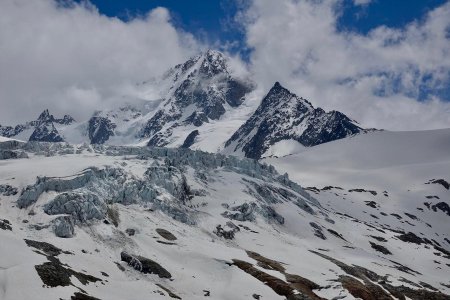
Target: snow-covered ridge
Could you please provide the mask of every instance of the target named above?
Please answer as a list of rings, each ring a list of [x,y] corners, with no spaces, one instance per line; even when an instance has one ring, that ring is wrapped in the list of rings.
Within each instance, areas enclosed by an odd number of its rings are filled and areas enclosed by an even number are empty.
[[[272,153],[271,147],[283,141],[296,141],[302,146],[309,147],[339,139],[359,133],[364,132],[364,129],[345,115],[337,111],[326,112],[320,108],[314,108],[310,102],[292,93],[283,87],[277,82],[263,99],[260,105],[253,115],[241,126],[225,144],[225,150],[227,153],[242,152],[248,157],[259,159]]]
[[[77,122],[67,114],[61,119],[56,118],[46,110],[34,121],[15,126],[0,127],[0,136],[13,137],[21,140],[120,145],[141,145],[172,147],[185,147],[212,152],[221,152],[254,158],[289,154],[290,152],[279,150],[281,145],[288,143],[293,152],[301,146],[311,146],[342,138],[364,131],[361,126],[338,111],[325,112],[319,108],[315,108],[306,100],[293,94],[277,83],[261,101],[259,92],[250,74],[236,68],[233,59],[218,51],[208,50],[177,65],[161,76],[137,85],[138,95],[131,96],[123,95],[124,102],[112,108],[94,112],[89,120]]]
[[[391,140],[383,146],[401,151],[400,143],[417,154],[408,157],[417,161],[412,169],[394,166],[385,170],[376,166],[366,174],[362,167],[349,179],[349,168],[337,168],[338,176],[333,177],[333,170],[324,169],[334,157],[325,155],[335,152],[345,157],[345,140],[336,141],[319,146],[318,154],[328,158],[315,169],[300,159],[301,155],[312,155],[315,146],[291,157],[289,171],[296,180],[280,174],[272,166],[249,159],[182,149],[80,144],[6,141],[0,143],[0,153],[16,153],[0,160],[0,298],[5,300],[26,298],[41,299],[89,297],[100,299],[140,299],[151,295],[152,299],[180,298],[185,299],[204,299],[206,294],[213,299],[356,299],[363,290],[374,299],[449,299],[448,269],[450,245],[446,200],[448,195],[448,144],[438,140],[448,137],[448,131],[411,134],[375,132],[355,136],[346,141],[356,148]],[[287,158],[269,160],[280,169],[286,169]],[[363,167],[369,157],[362,152],[356,159]],[[383,182],[387,178],[403,179],[406,173],[411,175],[403,181]],[[421,151],[429,152],[434,158],[420,155]],[[304,181],[308,187],[300,186]]]

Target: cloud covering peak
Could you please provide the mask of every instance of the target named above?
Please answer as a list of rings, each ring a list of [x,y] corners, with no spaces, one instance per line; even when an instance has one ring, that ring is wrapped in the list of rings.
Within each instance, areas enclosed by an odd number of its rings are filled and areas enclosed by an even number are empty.
[[[299,95],[308,98],[316,105],[331,109],[338,109],[359,120],[366,126],[402,130],[450,127],[450,33],[450,2],[428,13],[423,20],[413,22],[402,28],[377,27],[365,35],[354,32],[338,31],[337,24],[343,8],[342,1],[331,1],[257,0],[248,7],[244,16],[239,19],[245,25],[247,44],[252,50],[251,61],[253,71],[266,89],[278,80]]]
[[[108,105],[125,92],[132,92],[134,84],[163,72],[174,65],[181,62],[191,55],[198,52],[198,46],[191,34],[178,30],[171,24],[169,11],[164,8],[156,8],[144,16],[125,22],[119,19],[101,15],[95,7],[87,2],[79,4],[72,2],[58,2],[51,0],[1,0],[0,5],[0,93],[1,105],[0,116],[1,124],[16,123],[17,119],[30,119],[45,108],[51,107],[54,113],[69,113],[78,118],[84,118],[95,109]]]

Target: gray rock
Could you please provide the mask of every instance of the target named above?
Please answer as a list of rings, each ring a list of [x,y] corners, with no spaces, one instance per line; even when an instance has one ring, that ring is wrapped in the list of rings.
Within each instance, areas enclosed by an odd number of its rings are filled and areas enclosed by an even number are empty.
[[[150,259],[144,257],[131,255],[124,251],[121,254],[121,260],[126,262],[132,267],[136,270],[145,274],[155,274],[162,278],[172,278],[171,274],[164,268],[160,265],[154,261]]]

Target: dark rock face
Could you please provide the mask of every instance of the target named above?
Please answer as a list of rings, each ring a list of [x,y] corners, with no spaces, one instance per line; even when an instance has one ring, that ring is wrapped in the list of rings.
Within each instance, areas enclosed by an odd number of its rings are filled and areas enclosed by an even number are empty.
[[[227,58],[221,53],[213,50],[209,50],[204,53],[193,58],[182,64],[176,66],[167,73],[164,80],[169,80],[172,85],[169,91],[169,96],[165,100],[164,104],[146,124],[139,133],[139,137],[144,138],[150,138],[148,146],[163,146],[167,144],[167,138],[171,136],[173,129],[178,126],[191,125],[198,127],[212,120],[218,120],[226,111],[227,106],[234,107],[238,107],[243,101],[246,94],[253,90],[253,83],[240,79],[234,77],[228,67]],[[185,113],[189,108],[193,112],[186,116]]]
[[[84,294],[79,292],[75,292],[73,296],[71,296],[71,300],[101,300],[101,299]]]
[[[433,211],[437,212],[437,210],[440,210],[447,214],[449,217],[450,215],[450,207],[447,203],[443,202],[439,202],[431,206],[431,207],[433,210]]]
[[[450,188],[450,183],[443,179],[433,179],[426,183],[427,184],[438,184],[442,185],[445,189],[449,190]]]
[[[162,278],[170,278],[172,277],[170,273],[160,265],[154,261],[140,256],[135,256],[131,255],[126,252],[121,252],[121,260],[126,262],[136,270],[145,274],[155,274]]]
[[[12,231],[12,227],[10,222],[9,221],[9,220],[4,219],[0,219],[0,229],[5,230],[7,230]]]
[[[0,136],[10,137],[14,137],[22,132],[27,129],[34,128],[33,132],[29,138],[29,141],[50,142],[60,142],[64,141],[63,137],[59,133],[53,124],[70,125],[76,121],[69,115],[65,115],[62,119],[55,118],[46,108],[39,116],[36,120],[28,122],[24,124],[19,124],[14,127],[8,126],[2,127],[0,124]]]
[[[34,131],[30,137],[28,141],[49,142],[63,142],[64,140],[61,135],[60,135],[52,122],[46,123],[48,122],[42,123],[38,125],[37,125]]]
[[[409,232],[396,237],[405,242],[413,243],[418,244],[423,244],[423,243],[427,244],[432,243],[427,240],[419,237],[415,234],[411,232]]]
[[[222,238],[231,240],[234,239],[235,235],[235,231],[236,232],[241,230],[237,227],[232,228],[231,230],[227,230],[224,228],[219,224],[219,226],[218,224],[213,232],[215,234],[219,237],[223,237]]]
[[[157,228],[156,231],[157,233],[165,239],[170,241],[174,241],[178,239],[172,233],[167,230],[161,228]]]
[[[294,140],[305,146],[312,146],[343,138],[363,131],[363,129],[345,115],[337,111],[326,112],[320,108],[315,108],[306,99],[300,98],[283,87],[277,82],[263,99],[260,105],[253,115],[240,127],[226,143],[224,147],[231,147],[232,151],[243,151],[246,157],[258,159],[269,149],[269,147],[282,140]]]
[[[187,136],[181,147],[182,148],[188,148],[194,144],[195,140],[195,138],[199,135],[199,131],[198,130],[194,130]]]
[[[111,136],[114,136],[114,130],[117,126],[107,118],[98,116],[93,116],[88,123],[88,134],[91,144],[102,144],[106,142]]]
[[[381,254],[390,255],[393,254],[385,247],[381,245],[371,242],[370,243],[371,247],[377,251],[383,253]]]
[[[26,126],[21,124],[19,124],[14,127],[10,126],[1,126],[0,124],[0,136],[8,137],[10,138],[15,136],[19,134],[24,130],[26,129]]]

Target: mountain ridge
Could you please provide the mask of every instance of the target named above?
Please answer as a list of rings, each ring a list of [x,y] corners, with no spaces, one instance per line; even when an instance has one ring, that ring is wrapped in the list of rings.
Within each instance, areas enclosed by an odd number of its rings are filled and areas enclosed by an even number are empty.
[[[151,146],[184,147],[244,156],[257,159],[269,155],[265,152],[274,152],[281,142],[289,143],[295,147],[302,146],[308,147],[342,138],[365,131],[359,124],[337,111],[326,112],[319,108],[314,108],[309,101],[292,93],[277,82],[262,99],[257,107],[254,100],[251,108],[247,106],[248,99],[257,86],[248,75],[238,75],[230,66],[230,58],[216,50],[208,50],[168,70],[162,77],[155,81],[143,83],[140,87],[142,90],[159,88],[160,97],[123,104],[117,108],[95,112],[87,121],[77,122],[69,115],[59,118],[54,117],[46,108],[36,120],[15,126],[0,127],[0,135],[8,137],[20,137],[25,140],[79,143],[125,145],[144,145]],[[240,111],[246,110],[250,112],[249,108],[253,111],[249,117]],[[229,117],[234,115],[242,115],[234,120]]]

